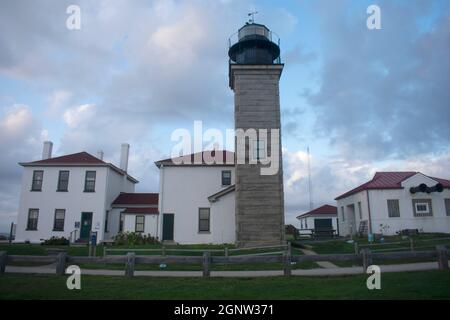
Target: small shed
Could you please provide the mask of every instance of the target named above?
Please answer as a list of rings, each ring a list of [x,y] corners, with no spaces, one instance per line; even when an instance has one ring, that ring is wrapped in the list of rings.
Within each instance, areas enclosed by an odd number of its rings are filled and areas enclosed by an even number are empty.
[[[321,234],[334,235],[338,232],[337,210],[337,206],[327,205],[322,206],[307,212],[300,214],[297,218],[299,221],[300,225],[299,229],[300,235],[319,235]]]

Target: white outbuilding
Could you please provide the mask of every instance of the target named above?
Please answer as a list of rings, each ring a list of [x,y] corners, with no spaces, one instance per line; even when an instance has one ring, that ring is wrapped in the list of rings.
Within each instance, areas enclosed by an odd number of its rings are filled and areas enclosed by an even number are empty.
[[[435,233],[450,233],[450,180],[428,176],[419,172],[377,172],[373,179],[343,194],[336,198],[339,218],[339,233],[344,236],[359,233],[368,234],[366,233],[391,235],[397,234],[404,230],[416,230],[420,232]]]
[[[318,234],[322,232],[325,232],[331,235],[337,235],[338,228],[337,215],[337,207],[330,205],[324,205],[304,213],[297,216],[299,223],[300,227],[299,229],[300,235],[310,235]]]

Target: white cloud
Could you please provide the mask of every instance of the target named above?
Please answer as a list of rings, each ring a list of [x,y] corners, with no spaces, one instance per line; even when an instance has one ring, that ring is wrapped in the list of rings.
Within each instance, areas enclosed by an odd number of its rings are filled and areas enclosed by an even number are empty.
[[[79,106],[68,109],[64,112],[63,118],[67,125],[71,128],[75,128],[79,126],[81,124],[92,119],[95,113],[95,107],[97,107],[93,104],[84,104]]]
[[[57,90],[52,92],[52,93],[48,99],[48,103],[47,114],[51,116],[53,116],[58,113],[61,112],[73,96],[73,93],[67,90]]]

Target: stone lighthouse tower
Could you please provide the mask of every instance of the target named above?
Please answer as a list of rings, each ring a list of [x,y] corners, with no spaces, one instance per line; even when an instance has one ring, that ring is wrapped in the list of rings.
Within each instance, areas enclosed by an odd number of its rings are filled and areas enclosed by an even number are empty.
[[[250,22],[238,30],[235,41],[230,38],[229,61],[229,82],[235,98],[236,164],[235,170],[236,178],[235,188],[236,202],[236,245],[241,246],[251,246],[280,244],[284,242],[284,203],[280,124],[279,80],[284,66],[280,61],[280,53],[279,40],[274,41],[275,36],[266,26]],[[266,170],[269,166],[273,170]]]

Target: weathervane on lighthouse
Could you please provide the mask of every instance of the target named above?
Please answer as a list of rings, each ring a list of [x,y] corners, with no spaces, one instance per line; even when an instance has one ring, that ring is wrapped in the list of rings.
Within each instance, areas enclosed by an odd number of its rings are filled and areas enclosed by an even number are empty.
[[[259,13],[255,11],[255,12],[248,13],[249,18],[250,17],[252,18],[250,18],[248,23],[253,24],[254,22],[254,15]]]

